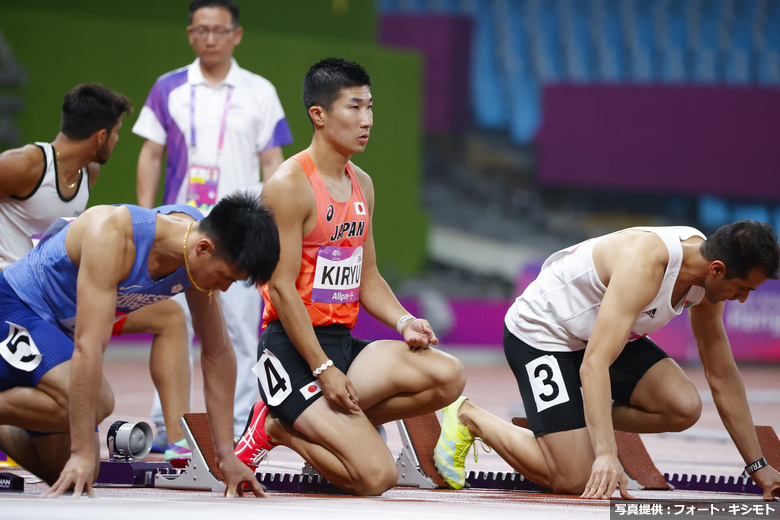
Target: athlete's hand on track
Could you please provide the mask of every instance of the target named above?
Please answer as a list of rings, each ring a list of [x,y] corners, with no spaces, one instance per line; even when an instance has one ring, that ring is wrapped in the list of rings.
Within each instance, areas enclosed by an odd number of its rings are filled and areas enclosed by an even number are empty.
[[[340,370],[336,366],[332,366],[321,372],[318,378],[323,395],[329,402],[337,404],[345,409],[357,412],[361,410],[358,401],[357,393],[349,378]]]
[[[420,318],[415,318],[404,330],[404,340],[410,348],[416,350],[428,348],[429,346],[438,344],[438,340],[428,321]]]
[[[766,501],[772,501],[776,500],[776,496],[780,493],[780,473],[771,466],[767,466],[754,472],[751,477],[763,490],[763,499]]]
[[[218,465],[226,481],[225,497],[231,498],[243,496],[244,485],[248,486],[250,491],[252,491],[256,497],[266,497],[268,496],[263,487],[258,481],[254,473],[234,456],[229,456],[222,460],[218,460]]]
[[[616,489],[620,488],[620,494],[623,499],[634,499],[634,497],[628,493],[627,488],[628,478],[616,455],[605,455],[597,457],[593,464],[590,477],[581,498],[593,498],[597,499],[606,498],[610,498]]]
[[[42,494],[43,497],[57,497],[73,488],[72,498],[77,498],[84,494],[90,497],[96,496],[92,488],[95,472],[95,454],[86,455],[72,454],[62,471],[58,479],[47,491]]]

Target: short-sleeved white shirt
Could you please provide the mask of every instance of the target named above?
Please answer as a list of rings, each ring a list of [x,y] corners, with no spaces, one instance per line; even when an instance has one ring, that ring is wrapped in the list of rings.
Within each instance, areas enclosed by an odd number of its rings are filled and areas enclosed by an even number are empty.
[[[217,200],[228,194],[260,182],[260,166],[258,153],[279,146],[291,144],[292,137],[275,88],[269,81],[240,67],[233,58],[227,77],[218,86],[211,86],[202,75],[198,58],[194,63],[161,76],[155,83],[133,128],[135,134],[167,147],[167,159],[164,194],[164,204],[186,203],[188,164],[219,166],[220,175],[217,193]],[[222,151],[217,153],[223,116],[226,112]]]

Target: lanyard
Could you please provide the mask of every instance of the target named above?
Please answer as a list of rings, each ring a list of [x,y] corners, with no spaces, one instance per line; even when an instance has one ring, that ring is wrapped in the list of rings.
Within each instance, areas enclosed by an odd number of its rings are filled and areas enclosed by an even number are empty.
[[[228,89],[221,119],[217,150],[217,156],[218,158],[223,148],[226,126],[226,121],[234,86],[228,85]],[[193,150],[196,148],[195,111],[195,101],[196,85],[192,83],[191,88],[190,111],[190,131],[191,143],[190,145]]]

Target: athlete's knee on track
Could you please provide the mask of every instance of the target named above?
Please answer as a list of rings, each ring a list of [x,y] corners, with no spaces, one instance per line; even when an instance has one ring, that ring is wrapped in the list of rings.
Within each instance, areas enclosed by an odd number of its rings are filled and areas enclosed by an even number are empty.
[[[378,496],[396,485],[398,480],[397,465],[391,459],[391,463],[377,463],[360,468],[356,475],[351,480],[351,492],[361,496]]]
[[[441,358],[432,375],[433,386],[440,394],[440,402],[445,406],[455,401],[462,393],[465,387],[466,381],[466,373],[462,362],[453,356],[446,355]]]
[[[550,483],[551,491],[558,494],[574,494],[579,495],[583,493],[590,477],[589,471],[575,471],[567,472],[563,471],[552,474]]]
[[[702,402],[698,392],[687,392],[676,395],[674,400],[670,402],[666,412],[667,424],[669,431],[676,432],[682,431],[687,429],[694,425],[700,418],[702,409]]]

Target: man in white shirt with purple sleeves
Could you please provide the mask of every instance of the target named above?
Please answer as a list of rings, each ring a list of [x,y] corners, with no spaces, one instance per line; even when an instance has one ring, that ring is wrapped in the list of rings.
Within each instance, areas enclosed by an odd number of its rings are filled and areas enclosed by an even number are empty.
[[[284,160],[281,147],[292,142],[292,137],[275,88],[268,80],[239,67],[233,56],[234,49],[241,41],[243,30],[239,25],[239,7],[231,0],[194,0],[190,6],[187,35],[197,57],[194,63],[161,76],[155,83],[132,131],[146,140],[139,155],[137,170],[137,194],[139,206],[152,208],[155,204],[163,157],[167,149],[163,204],[184,203],[196,207],[205,214],[225,195],[247,188],[261,190],[261,174],[266,181]],[[256,288],[236,284],[221,297],[228,330],[236,352],[238,367],[234,414],[234,435],[240,436],[251,408],[258,397],[257,382],[250,368],[255,364],[261,308],[261,298]],[[158,401],[156,398],[151,419],[162,424]]]

